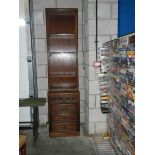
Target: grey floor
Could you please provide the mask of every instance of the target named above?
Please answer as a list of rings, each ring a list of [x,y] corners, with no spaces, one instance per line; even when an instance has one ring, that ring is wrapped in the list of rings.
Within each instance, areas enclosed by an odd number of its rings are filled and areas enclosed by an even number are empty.
[[[46,127],[42,128],[39,128],[39,136],[37,142],[35,146],[33,146],[32,134],[32,130],[25,130],[21,132],[24,133],[25,133],[27,137],[27,155],[97,155],[96,146],[92,137],[90,137],[84,136],[83,132],[83,128],[81,126],[81,135],[77,137],[66,137],[52,138],[48,136],[48,128],[44,128]]]

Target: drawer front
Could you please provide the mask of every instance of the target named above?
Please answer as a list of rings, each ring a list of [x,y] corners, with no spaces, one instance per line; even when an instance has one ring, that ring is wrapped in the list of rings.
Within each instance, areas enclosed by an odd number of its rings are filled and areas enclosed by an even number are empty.
[[[49,128],[49,132],[50,130],[51,134],[55,134],[64,133],[64,134],[68,133],[70,134],[74,132],[78,132],[80,129],[80,117],[79,92],[72,92],[74,93],[68,92],[61,92],[63,93],[57,92],[50,92],[48,95],[48,112]]]
[[[50,98],[50,104],[77,104],[78,102],[78,95],[76,94],[62,94],[56,95],[58,94],[53,94],[49,96]]]
[[[51,104],[51,110],[52,114],[57,113],[71,112],[72,112],[76,113],[77,111],[77,104]]]
[[[51,116],[52,118],[52,122],[54,123],[59,122],[63,122],[61,123],[66,122],[77,122],[77,115],[73,113],[74,114],[69,113],[65,113],[63,114],[56,114]]]
[[[63,132],[72,131],[77,131],[77,124],[75,123],[54,123],[52,126],[52,131],[55,132],[61,132],[59,131]]]

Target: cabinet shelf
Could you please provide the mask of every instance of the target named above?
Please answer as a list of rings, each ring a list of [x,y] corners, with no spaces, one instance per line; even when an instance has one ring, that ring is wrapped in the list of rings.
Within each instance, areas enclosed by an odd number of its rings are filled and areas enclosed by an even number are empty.
[[[53,34],[54,33],[46,35],[49,37],[47,38],[59,39],[59,38],[63,39],[64,37],[64,39],[69,38],[67,39],[72,39],[77,37],[77,34],[72,34],[74,33],[70,34],[72,33],[68,34],[70,33],[63,33],[59,34],[57,33]]]
[[[50,77],[61,77],[59,78],[63,77],[61,78],[66,77],[76,77],[76,73],[74,72],[72,73],[50,73]]]

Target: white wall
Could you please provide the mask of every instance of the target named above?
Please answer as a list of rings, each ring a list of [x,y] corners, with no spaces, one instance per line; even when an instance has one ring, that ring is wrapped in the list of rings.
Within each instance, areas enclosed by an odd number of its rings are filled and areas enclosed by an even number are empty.
[[[26,58],[27,58],[27,47],[26,36],[27,38],[26,33],[26,26],[20,26],[19,29],[19,97],[21,98],[25,98],[29,97],[29,88],[28,71],[28,66]],[[24,19],[25,17],[25,9],[24,2],[25,4],[24,0],[20,0],[19,3],[19,17],[20,19]]]

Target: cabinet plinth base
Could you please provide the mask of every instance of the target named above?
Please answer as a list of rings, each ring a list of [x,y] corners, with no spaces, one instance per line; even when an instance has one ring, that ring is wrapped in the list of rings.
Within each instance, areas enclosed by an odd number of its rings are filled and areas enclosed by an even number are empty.
[[[74,132],[64,132],[66,133],[62,132],[50,132],[49,130],[49,136],[52,137],[62,137],[75,136],[80,136],[80,132],[76,132],[78,131]]]

